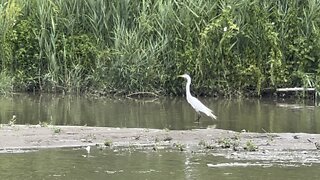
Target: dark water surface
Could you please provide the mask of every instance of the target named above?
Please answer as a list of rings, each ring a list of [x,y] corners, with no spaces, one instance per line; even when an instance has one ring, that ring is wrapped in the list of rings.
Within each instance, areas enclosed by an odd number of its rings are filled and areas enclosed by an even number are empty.
[[[244,129],[257,132],[297,132],[320,133],[320,110],[311,102],[285,102],[266,99],[232,100],[205,98],[201,99],[206,105],[214,110],[219,119],[215,122],[205,116],[200,120],[200,124],[194,123],[196,115],[184,98],[160,98],[153,101],[147,100],[139,100],[107,98],[92,98],[77,96],[45,95],[34,95],[19,94],[9,97],[0,97],[0,123],[5,124],[9,122],[13,115],[17,116],[16,124],[37,124],[42,121],[56,125],[78,125],[99,126],[126,127],[182,129],[205,128],[209,126],[215,126],[219,128],[240,131]],[[165,150],[161,151],[125,149],[112,150],[108,149],[102,150],[92,147],[89,157],[84,149],[51,149],[29,152],[0,154],[0,175],[1,179],[97,179],[150,179],[154,180],[167,179],[187,180],[192,179],[230,179],[234,180],[253,179],[279,179],[283,180],[296,179],[316,179],[320,178],[319,164],[308,164],[284,162],[276,163],[272,162],[233,161],[208,153],[195,154],[191,152],[181,152]]]
[[[66,179],[70,180],[95,179],[124,179],[139,180],[143,179],[160,180],[164,179],[187,180],[199,179],[203,180],[210,179],[225,179],[242,180],[271,179],[269,180],[279,179],[283,180],[300,179],[317,179],[320,177],[319,164],[304,164],[276,163],[270,164],[267,162],[252,162],[248,161],[236,162],[230,162],[229,160],[209,154],[196,154],[189,152],[178,152],[143,150],[132,150],[128,149],[116,150],[99,150],[93,147],[89,157],[84,149],[51,149],[18,154],[0,154],[0,171],[1,179]]]
[[[196,116],[195,112],[184,98],[161,98],[153,100],[149,99],[145,100],[135,100],[123,98],[96,98],[80,96],[73,96],[51,95],[46,94],[38,95],[19,94],[8,97],[0,97],[0,123],[7,124],[14,114],[18,117],[16,123],[21,124],[37,124],[40,122],[45,122],[57,125],[82,125],[95,126],[152,128],[165,129],[181,129],[204,128],[215,125],[218,128],[238,131],[245,130],[253,132],[295,132],[320,133],[320,108],[315,106],[313,102],[300,102],[265,99],[247,99],[243,100],[235,99],[229,100],[225,99],[201,98],[202,102],[212,109],[218,117],[218,121],[213,121],[209,118],[204,116],[200,119],[200,124],[194,123]]]

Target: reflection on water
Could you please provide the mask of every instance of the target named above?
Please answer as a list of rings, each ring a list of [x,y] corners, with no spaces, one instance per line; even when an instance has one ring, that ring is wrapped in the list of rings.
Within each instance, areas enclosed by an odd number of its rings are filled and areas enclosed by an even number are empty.
[[[161,98],[155,101],[139,101],[124,99],[91,98],[75,96],[41,95],[31,95],[19,94],[12,97],[0,97],[0,123],[8,123],[13,115],[17,116],[17,124],[37,124],[41,121],[59,125],[78,125],[101,126],[181,129],[202,128],[215,125],[219,128],[241,131],[243,129],[260,132],[264,130],[270,132],[303,132],[320,133],[319,113],[319,108],[306,103],[284,102],[279,101],[254,99],[246,100],[219,100],[207,98],[201,99],[204,103],[214,110],[219,120],[215,122],[205,116],[200,120],[200,124],[193,123],[196,115],[184,98]],[[294,164],[285,162],[281,164],[266,162],[252,162],[248,161],[242,162],[235,162],[209,153],[173,152],[165,150],[160,151],[127,149],[113,150],[108,149],[100,151],[93,146],[88,157],[85,149],[50,149],[34,152],[11,154],[0,154],[0,171],[1,179],[142,179],[214,179],[252,179],[261,179],[261,177],[268,177],[268,179],[317,179],[320,175],[320,164]]]
[[[132,149],[124,149],[115,151],[108,149],[102,151],[92,147],[92,153],[87,158],[85,149],[55,149],[41,150],[38,152],[34,152],[18,154],[0,154],[0,169],[1,179],[31,179],[35,180],[40,179],[154,179],[174,179],[176,180],[189,179],[260,179],[267,176],[267,179],[280,179],[284,180],[295,179],[317,179],[320,175],[319,169],[320,165],[316,164],[294,164],[290,163],[272,164],[268,162],[260,162],[268,166],[259,166],[259,162],[252,162],[248,161],[232,163],[228,160],[221,157],[214,156],[209,153],[199,154],[188,152],[169,152],[165,150],[161,151],[143,150],[136,151]],[[209,167],[210,163],[218,165],[217,167]],[[225,166],[225,164],[235,164],[236,166]]]
[[[80,125],[97,126],[126,127],[182,129],[203,128],[214,125],[218,128],[239,131],[243,129],[253,132],[297,132],[320,133],[320,121],[319,117],[320,113],[319,107],[315,107],[308,102],[301,103],[276,101],[268,99],[264,100],[258,99],[240,100],[236,99],[232,100],[207,98],[201,98],[204,104],[213,109],[216,116],[218,116],[218,121],[214,121],[207,117],[203,116],[200,120],[199,124],[194,122],[196,115],[194,111],[184,98],[160,98],[153,101],[107,98],[97,98],[78,96],[46,95],[48,94],[36,95],[18,94],[11,97],[0,97],[0,123],[4,124],[9,122],[13,115],[17,116],[16,123],[23,124],[37,124],[40,122],[45,122],[57,125]]]

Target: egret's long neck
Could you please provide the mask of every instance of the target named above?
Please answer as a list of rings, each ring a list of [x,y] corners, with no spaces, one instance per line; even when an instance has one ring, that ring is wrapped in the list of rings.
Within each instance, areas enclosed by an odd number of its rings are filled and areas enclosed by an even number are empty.
[[[187,78],[186,89],[186,97],[191,97],[190,88],[191,82],[191,78]]]

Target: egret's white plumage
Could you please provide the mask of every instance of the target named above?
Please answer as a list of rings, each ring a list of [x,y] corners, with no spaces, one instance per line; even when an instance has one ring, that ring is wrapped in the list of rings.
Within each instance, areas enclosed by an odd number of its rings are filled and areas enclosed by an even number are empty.
[[[185,74],[177,76],[180,77],[185,78],[187,80],[186,87],[186,97],[187,101],[200,116],[200,112],[201,112],[214,119],[216,119],[218,118],[214,115],[212,110],[207,107],[196,98],[197,97],[192,96],[190,92],[191,78],[188,74]],[[198,121],[200,117],[199,115],[198,119]]]

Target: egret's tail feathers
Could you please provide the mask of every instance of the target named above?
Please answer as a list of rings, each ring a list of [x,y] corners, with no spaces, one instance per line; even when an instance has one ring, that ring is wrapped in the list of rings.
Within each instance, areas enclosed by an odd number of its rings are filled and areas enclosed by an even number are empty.
[[[206,110],[204,111],[200,111],[202,112],[213,119],[215,119],[216,121],[217,117],[212,113],[214,112],[210,109],[206,107],[205,106]]]
[[[216,120],[217,118],[213,113],[209,113],[208,116],[211,117],[211,118]]]

